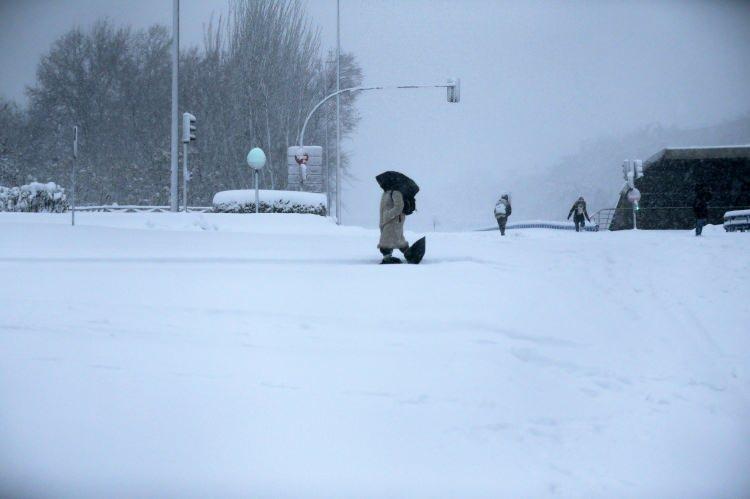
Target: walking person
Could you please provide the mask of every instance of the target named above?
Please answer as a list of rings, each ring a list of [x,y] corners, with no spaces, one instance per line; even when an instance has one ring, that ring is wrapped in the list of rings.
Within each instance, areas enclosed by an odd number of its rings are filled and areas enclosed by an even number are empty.
[[[393,250],[397,248],[404,254],[408,249],[409,245],[405,238],[403,233],[406,216],[403,212],[404,206],[404,201],[402,193],[397,190],[385,190],[381,196],[380,209],[380,221],[379,225],[381,234],[378,247],[383,257],[382,263],[386,264],[393,263],[401,263],[401,260],[392,255]]]
[[[585,220],[591,221],[589,216],[587,212],[586,203],[582,195],[573,205],[570,210],[567,219],[569,220],[572,214],[574,217],[575,228],[576,232],[578,232],[585,227]]]
[[[696,186],[696,193],[693,205],[693,210],[696,221],[695,222],[695,232],[696,236],[701,236],[703,227],[706,225],[708,217],[708,202],[711,200],[712,196],[710,192],[703,184]]]
[[[494,210],[495,217],[498,224],[501,236],[504,236],[508,217],[512,214],[512,209],[511,204],[509,198],[509,194],[503,194],[496,204]]]
[[[407,216],[413,213],[416,209],[415,195],[420,191],[418,185],[411,179],[402,173],[393,171],[387,171],[375,177],[383,192],[380,203],[380,237],[378,248],[383,256],[382,264],[399,264],[403,262],[393,255],[393,250],[398,249],[403,253],[407,262],[413,264],[420,263],[424,255],[426,246],[425,237],[421,238],[410,246],[404,236],[404,224]]]

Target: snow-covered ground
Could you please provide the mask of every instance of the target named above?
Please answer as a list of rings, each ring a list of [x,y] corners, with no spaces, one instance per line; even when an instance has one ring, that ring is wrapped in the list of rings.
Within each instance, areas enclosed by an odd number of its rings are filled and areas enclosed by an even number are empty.
[[[80,213],[73,229],[68,215],[0,214],[0,494],[63,497],[310,497],[741,497],[750,493],[750,234],[726,234],[721,227],[707,227],[701,239],[686,231],[656,231],[584,233],[547,230],[512,231],[502,240],[496,232],[428,233],[428,253],[422,265],[378,266],[377,231],[337,226],[322,217],[301,215],[121,214]]]

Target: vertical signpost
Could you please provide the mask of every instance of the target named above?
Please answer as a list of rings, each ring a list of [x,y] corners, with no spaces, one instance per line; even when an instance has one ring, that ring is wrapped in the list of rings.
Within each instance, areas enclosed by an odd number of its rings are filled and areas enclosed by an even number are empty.
[[[259,174],[261,169],[265,166],[266,160],[266,156],[262,149],[256,147],[251,149],[247,156],[247,163],[254,170],[255,184],[255,198],[256,214],[259,213]]]
[[[76,195],[76,172],[77,168],[78,146],[78,126],[74,126],[73,151],[73,157],[71,177],[71,225],[75,227],[75,217]]]

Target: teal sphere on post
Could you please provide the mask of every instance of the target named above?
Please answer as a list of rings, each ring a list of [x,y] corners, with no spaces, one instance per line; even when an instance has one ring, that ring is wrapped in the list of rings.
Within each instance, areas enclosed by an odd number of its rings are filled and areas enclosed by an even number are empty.
[[[247,156],[247,162],[249,166],[255,170],[260,170],[265,166],[266,160],[266,156],[262,149],[256,147],[251,149]]]

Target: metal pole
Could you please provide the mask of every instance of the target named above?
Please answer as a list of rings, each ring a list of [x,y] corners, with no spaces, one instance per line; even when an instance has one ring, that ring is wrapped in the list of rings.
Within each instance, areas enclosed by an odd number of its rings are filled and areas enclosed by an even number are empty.
[[[256,214],[259,214],[259,178],[258,180],[259,175],[259,171],[255,169],[254,168],[255,186],[255,196]]]
[[[325,179],[326,205],[326,215],[331,216],[331,204],[330,181],[330,161],[328,128],[330,116],[330,112],[326,112],[324,119],[324,142],[325,164],[325,169],[324,173]],[[327,79],[328,67],[329,61],[326,61],[324,75],[324,97],[328,95]]]
[[[634,225],[633,229],[637,231],[636,214],[637,209],[635,203],[633,203],[633,225]]]
[[[170,205],[171,211],[176,212],[179,210],[178,199],[178,74],[179,52],[179,0],[173,0],[172,56],[172,64],[171,127],[171,169],[170,192]]]
[[[336,194],[337,198],[336,209],[337,209],[336,220],[337,225],[341,225],[341,208],[342,202],[341,185],[340,144],[340,94],[337,94],[336,99]],[[337,66],[336,91],[339,92],[341,75],[340,74],[340,0],[337,0],[337,47],[336,52]]]
[[[189,177],[188,168],[188,143],[183,143],[183,190],[184,206],[184,210],[187,214],[188,208],[188,181]]]
[[[78,145],[78,126],[74,126],[73,158],[72,169],[71,177],[72,175],[71,202],[71,225],[75,227],[75,218],[76,196],[76,173],[77,167]]]

